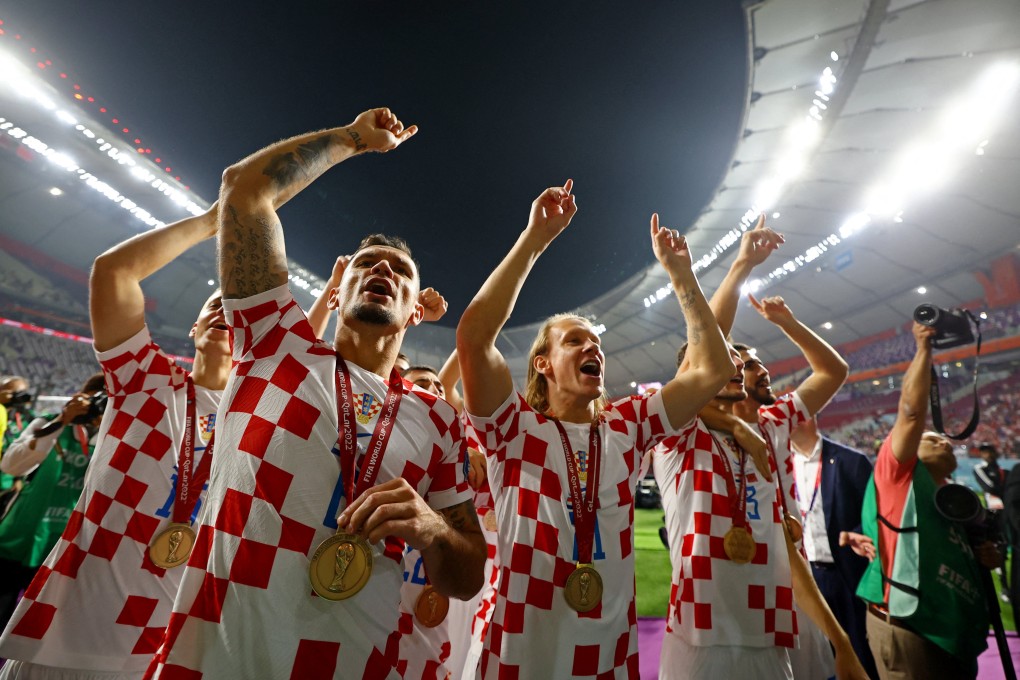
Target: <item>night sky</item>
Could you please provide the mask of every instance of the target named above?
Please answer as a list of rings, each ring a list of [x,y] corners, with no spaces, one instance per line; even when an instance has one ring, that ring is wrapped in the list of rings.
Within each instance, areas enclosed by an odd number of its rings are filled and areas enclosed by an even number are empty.
[[[390,154],[355,158],[330,171],[281,210],[289,256],[325,277],[338,253],[349,252],[366,232],[381,231],[407,237],[422,268],[423,285],[436,286],[451,303],[444,324],[453,326],[478,287],[525,227],[530,203],[544,188],[573,177],[580,213],[531,273],[510,325],[527,323],[576,306],[607,291],[653,260],[647,234],[649,213],[658,211],[667,225],[685,229],[711,197],[738,138],[747,76],[746,38],[740,0],[627,2],[483,3],[451,2],[175,3],[35,1],[0,4],[6,29],[16,29],[62,62],[77,81],[103,101],[165,158],[186,185],[211,202],[215,197],[223,167],[273,141],[312,130],[346,124],[367,107],[388,106],[408,125],[418,124],[419,135]]]

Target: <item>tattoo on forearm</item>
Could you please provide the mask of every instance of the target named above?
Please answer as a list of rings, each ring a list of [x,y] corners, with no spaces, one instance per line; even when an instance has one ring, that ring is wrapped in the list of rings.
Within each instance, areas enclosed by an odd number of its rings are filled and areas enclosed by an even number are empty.
[[[271,288],[277,285],[272,267],[274,234],[279,224],[264,216],[260,216],[253,218],[258,227],[244,224],[235,206],[227,204],[226,221],[222,235],[220,256],[223,275],[223,288],[224,298],[247,297]]]
[[[679,294],[679,301],[681,306],[684,311],[688,311],[696,304],[697,294],[695,291],[684,292]]]
[[[361,137],[359,133],[352,128],[346,128],[345,130],[355,144],[355,151],[361,151],[367,149],[367,144],[363,142]]]
[[[263,174],[271,178],[279,189],[287,188],[299,180],[308,180],[313,179],[326,170],[329,166],[328,149],[335,140],[333,134],[327,133],[303,143],[293,151],[279,154],[271,158],[264,169]]]
[[[480,528],[476,511],[472,501],[466,501],[462,503],[439,511],[444,517],[452,528],[460,532],[468,530],[478,531]]]
[[[699,323],[697,324],[693,324],[688,327],[688,342],[692,345],[699,345],[701,342],[703,334],[703,326]]]

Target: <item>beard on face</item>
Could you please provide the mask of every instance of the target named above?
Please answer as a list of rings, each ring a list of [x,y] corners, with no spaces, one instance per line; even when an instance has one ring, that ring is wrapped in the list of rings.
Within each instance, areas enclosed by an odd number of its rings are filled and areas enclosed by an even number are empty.
[[[383,326],[394,323],[395,318],[392,312],[384,308],[359,302],[354,307],[352,311],[354,318],[360,321],[371,324]]]
[[[759,403],[766,406],[770,406],[776,403],[777,399],[770,388],[760,387],[755,386],[754,388],[746,389],[748,396],[752,398]]]

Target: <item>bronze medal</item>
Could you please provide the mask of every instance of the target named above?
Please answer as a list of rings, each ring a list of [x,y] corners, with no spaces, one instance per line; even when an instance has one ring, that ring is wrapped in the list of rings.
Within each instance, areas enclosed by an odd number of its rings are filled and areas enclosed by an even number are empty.
[[[450,602],[448,597],[439,592],[430,584],[425,586],[416,601],[414,609],[414,614],[419,624],[426,628],[434,628],[444,621],[449,610]]]
[[[309,578],[313,589],[321,597],[334,601],[346,599],[358,593],[367,583],[371,575],[373,560],[372,550],[366,540],[359,536],[345,533],[337,533],[321,543],[313,555],[309,568]]]
[[[177,567],[186,563],[196,540],[196,535],[194,531],[188,524],[178,523],[171,523],[155,536],[149,547],[149,556],[152,562],[158,566],[165,569]]]
[[[483,525],[484,529],[490,532],[497,532],[497,518],[494,509],[489,508],[483,516]]]
[[[795,544],[801,541],[803,534],[803,528],[801,522],[791,514],[787,512],[784,516],[783,520],[791,539]]]
[[[745,564],[752,561],[756,552],[756,544],[748,528],[744,526],[733,526],[725,533],[723,544],[725,553],[730,560],[738,564]]]
[[[590,565],[579,565],[568,577],[564,589],[564,596],[569,606],[574,610],[580,613],[585,613],[590,611],[600,604],[603,593],[603,582],[598,572]]]

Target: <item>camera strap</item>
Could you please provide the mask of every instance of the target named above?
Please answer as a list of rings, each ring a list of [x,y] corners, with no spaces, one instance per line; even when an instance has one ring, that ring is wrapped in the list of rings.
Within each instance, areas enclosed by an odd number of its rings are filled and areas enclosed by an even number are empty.
[[[934,428],[949,438],[955,440],[962,440],[968,438],[975,430],[980,420],[978,394],[978,380],[979,360],[982,338],[980,330],[980,323],[969,310],[964,309],[963,311],[969,318],[976,328],[976,347],[974,363],[972,391],[973,395],[973,407],[971,419],[961,432],[955,435],[946,432],[943,423],[937,372],[933,362],[930,366],[931,375],[930,392],[931,417]]]

